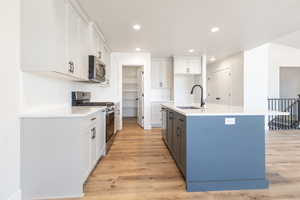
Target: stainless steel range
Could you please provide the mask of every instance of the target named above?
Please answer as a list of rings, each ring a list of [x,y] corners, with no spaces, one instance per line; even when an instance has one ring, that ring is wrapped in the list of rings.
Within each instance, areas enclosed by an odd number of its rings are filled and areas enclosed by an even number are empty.
[[[86,92],[74,91],[76,92],[72,92],[72,106],[86,106],[93,107],[102,106],[106,106],[106,152],[108,153],[113,143],[115,135],[115,110],[114,112],[115,106],[113,102],[91,102],[91,94],[90,92]]]

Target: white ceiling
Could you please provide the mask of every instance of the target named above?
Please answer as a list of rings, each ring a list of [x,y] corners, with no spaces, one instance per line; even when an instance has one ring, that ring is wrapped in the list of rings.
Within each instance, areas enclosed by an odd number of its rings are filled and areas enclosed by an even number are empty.
[[[203,53],[220,58],[233,54],[242,50],[255,47],[266,42],[272,41],[277,38],[300,29],[300,0],[79,0],[79,1],[92,19],[100,26],[107,40],[109,45],[113,51],[123,51],[127,52],[134,51],[137,46],[145,51],[150,52],[156,57],[164,57],[174,55],[183,55],[187,54],[188,49],[195,49],[195,54],[202,54]],[[140,24],[143,28],[138,32],[134,31],[131,26],[135,24]],[[220,32],[211,34],[210,29],[215,26],[220,27]]]
[[[300,31],[296,31],[289,34],[285,35],[284,36],[279,38],[273,41],[276,43],[278,43],[289,46],[300,49]]]

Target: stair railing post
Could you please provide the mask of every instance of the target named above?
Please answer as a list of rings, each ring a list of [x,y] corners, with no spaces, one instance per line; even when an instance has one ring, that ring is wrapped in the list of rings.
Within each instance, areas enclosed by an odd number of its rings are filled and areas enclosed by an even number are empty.
[[[298,107],[297,112],[297,118],[299,124],[300,121],[300,94],[298,94],[297,107]]]

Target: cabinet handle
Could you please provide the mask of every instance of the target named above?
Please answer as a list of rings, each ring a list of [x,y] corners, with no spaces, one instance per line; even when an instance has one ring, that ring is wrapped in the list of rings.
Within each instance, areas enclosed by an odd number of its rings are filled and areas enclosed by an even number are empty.
[[[69,63],[69,71],[70,73],[74,73],[74,68],[75,70],[74,66],[74,62],[70,61],[69,61],[68,65]]]
[[[72,64],[72,72],[73,74],[75,70],[75,66],[73,62]]]
[[[184,120],[183,119],[179,119],[179,121],[183,122]]]
[[[92,118],[91,121],[97,120],[96,119],[96,118]]]
[[[91,139],[95,139],[96,137],[96,128],[94,128],[90,131],[92,132],[92,136]]]
[[[188,68],[190,67],[186,68],[186,72],[189,73],[190,73],[190,68]]]
[[[160,87],[162,88],[163,87],[163,83],[161,81],[160,83]]]
[[[68,64],[69,64],[69,72],[72,73],[72,62],[70,60]]]

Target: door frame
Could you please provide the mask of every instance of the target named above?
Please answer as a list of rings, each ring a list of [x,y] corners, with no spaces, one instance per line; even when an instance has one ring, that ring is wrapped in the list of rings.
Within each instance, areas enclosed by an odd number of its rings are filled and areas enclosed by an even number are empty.
[[[138,71],[140,67],[141,70],[142,68],[143,74],[145,70],[144,68],[144,65],[136,65],[124,64],[123,66],[122,64],[121,72],[123,75],[123,71],[124,67],[133,67],[137,68],[137,72]],[[142,110],[143,119],[140,124],[137,121],[138,125],[140,125],[143,129],[145,126],[144,122],[145,108],[145,100],[143,97]],[[121,89],[121,98],[120,105],[121,105],[120,109],[123,109],[123,78],[122,76],[120,77],[121,85],[120,83]],[[142,85],[143,89],[143,93],[145,93],[145,86],[144,82],[145,80],[143,76],[143,83]],[[120,117],[121,117],[122,120],[123,118],[123,112],[120,113],[122,113]],[[122,123],[122,128],[124,123],[123,120],[121,121]]]

